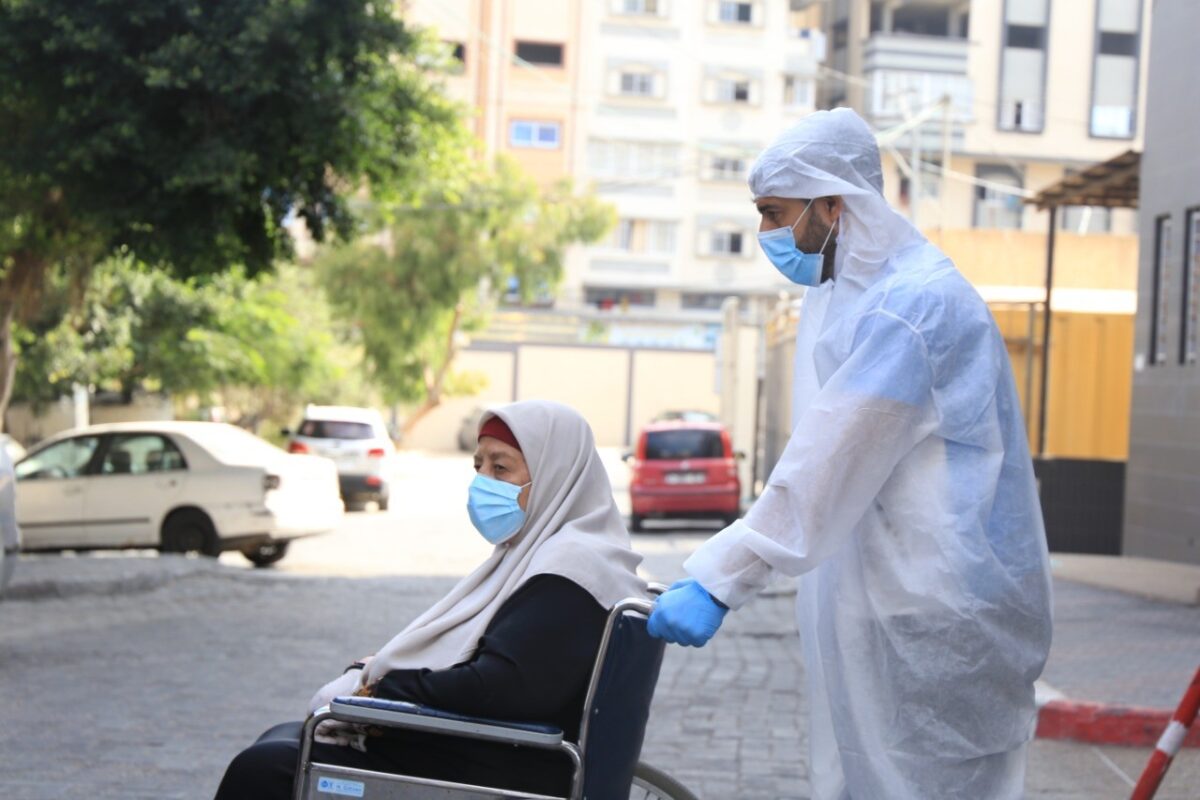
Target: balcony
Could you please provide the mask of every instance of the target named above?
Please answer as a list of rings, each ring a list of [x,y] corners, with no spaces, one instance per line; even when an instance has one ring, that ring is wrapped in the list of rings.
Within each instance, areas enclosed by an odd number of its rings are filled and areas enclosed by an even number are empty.
[[[969,42],[965,39],[946,37],[879,33],[871,36],[864,45],[864,77],[870,84],[865,97],[866,112],[874,127],[885,128],[900,123],[908,116],[937,103],[947,94],[951,98],[954,135],[961,136],[961,126],[973,121],[973,90],[967,71]]]

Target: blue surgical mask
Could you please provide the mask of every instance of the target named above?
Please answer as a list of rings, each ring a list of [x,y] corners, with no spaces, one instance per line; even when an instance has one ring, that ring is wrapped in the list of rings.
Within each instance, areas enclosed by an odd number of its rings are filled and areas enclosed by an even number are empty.
[[[469,487],[468,512],[473,525],[486,540],[493,544],[499,544],[511,538],[519,532],[524,524],[526,516],[518,501],[518,497],[527,484],[519,486],[478,474]]]
[[[832,224],[819,253],[814,254],[804,253],[798,249],[794,237],[794,230],[812,206],[811,200],[802,213],[792,225],[758,233],[758,238],[760,245],[768,259],[786,278],[794,283],[807,286],[819,286],[824,264],[824,251],[832,234],[833,228]]]

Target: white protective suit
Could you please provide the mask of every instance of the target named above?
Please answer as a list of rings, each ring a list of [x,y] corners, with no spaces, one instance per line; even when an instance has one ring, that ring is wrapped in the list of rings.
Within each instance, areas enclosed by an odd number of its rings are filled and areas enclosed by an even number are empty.
[[[1051,630],[1051,593],[1045,537],[1026,435],[1004,342],[986,305],[949,260],[883,200],[880,160],[873,134],[853,111],[815,112],[775,141],[756,162],[749,179],[754,197],[810,198],[840,196],[846,201],[837,238],[834,280],[807,292],[797,334],[792,437],[761,496],[745,517],[704,544],[684,566],[714,597],[737,609],[764,587],[774,571],[800,576],[796,614],[808,677],[812,787],[816,800],[998,800],[1022,796],[1026,744],[1035,729],[1034,683],[1047,659]]]

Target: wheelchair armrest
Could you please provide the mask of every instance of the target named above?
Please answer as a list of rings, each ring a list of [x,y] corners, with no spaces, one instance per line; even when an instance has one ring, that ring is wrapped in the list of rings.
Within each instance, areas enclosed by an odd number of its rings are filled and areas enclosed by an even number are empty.
[[[545,748],[559,748],[563,742],[563,732],[557,727],[532,723],[495,720],[468,716],[407,702],[355,696],[336,697],[329,706],[330,717],[340,721],[418,730],[485,740]]]

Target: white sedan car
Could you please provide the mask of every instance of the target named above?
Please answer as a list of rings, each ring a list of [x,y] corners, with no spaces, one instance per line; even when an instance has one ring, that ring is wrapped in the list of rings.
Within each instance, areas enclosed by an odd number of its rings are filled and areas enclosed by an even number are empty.
[[[340,523],[343,512],[335,466],[326,459],[287,453],[233,425],[202,422],[151,422],[100,425],[64,432],[40,444],[16,465],[18,522],[23,535],[23,550],[152,547],[167,552],[197,551],[212,557],[226,550],[238,550],[259,567],[281,560],[291,539],[331,530]]]

